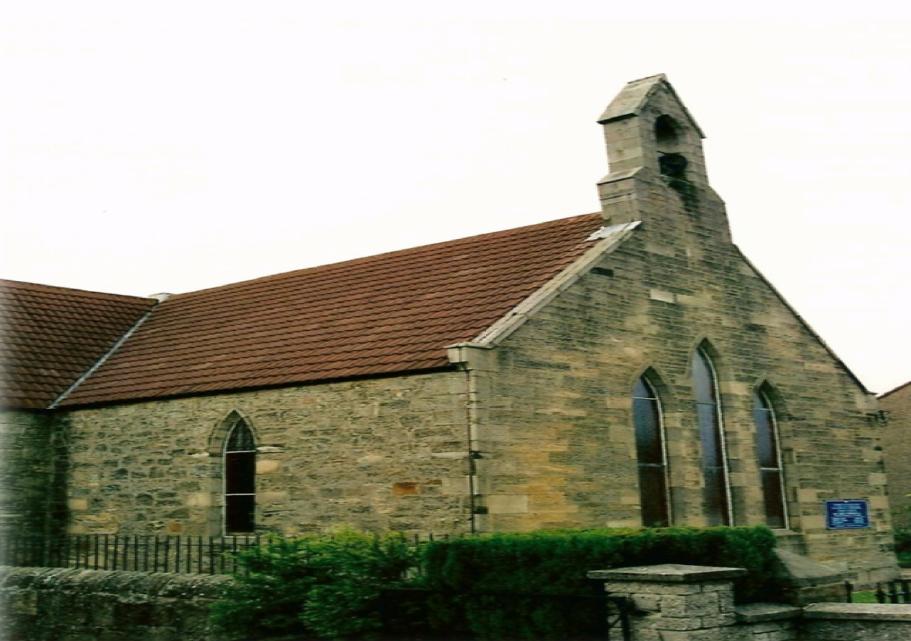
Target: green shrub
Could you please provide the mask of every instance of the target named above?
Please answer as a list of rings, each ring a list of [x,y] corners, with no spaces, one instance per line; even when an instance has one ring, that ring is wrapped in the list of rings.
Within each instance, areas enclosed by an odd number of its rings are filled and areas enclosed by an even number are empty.
[[[911,567],[911,528],[896,528],[893,532],[895,544],[895,550],[900,567]]]
[[[418,553],[401,535],[371,536],[348,531],[333,535],[270,541],[260,549],[240,553],[236,583],[213,609],[213,618],[225,631],[253,638],[286,635],[315,639],[369,639],[384,634],[389,638],[567,639],[593,637],[600,633],[602,600],[598,599],[528,596],[523,593],[600,595],[597,585],[586,578],[586,571],[613,567],[667,563],[744,567],[750,573],[734,585],[738,601],[769,600],[780,592],[776,581],[775,536],[766,528],[716,528],[616,529],[481,535],[422,544]],[[383,587],[418,588],[394,593],[392,602],[381,599]]]
[[[258,548],[238,553],[239,570],[232,585],[221,600],[213,605],[213,622],[226,632],[251,638],[287,635],[298,635],[316,638],[368,637],[381,627],[377,605],[380,587],[397,583],[416,563],[415,552],[400,535],[373,536],[350,531],[290,540],[275,539]]]
[[[680,563],[746,568],[749,574],[735,583],[735,594],[739,602],[768,600],[779,591],[774,533],[764,527],[718,528],[678,528],[622,530],[554,531],[523,534],[498,534],[436,542],[426,545],[423,554],[424,582],[430,589],[460,592],[545,593],[586,593],[592,590],[592,582],[585,578],[587,570],[664,563]],[[580,602],[518,597],[502,598],[477,596],[431,602],[429,606],[439,624],[460,628],[483,639],[508,638],[545,639],[592,635],[598,624],[597,609]]]

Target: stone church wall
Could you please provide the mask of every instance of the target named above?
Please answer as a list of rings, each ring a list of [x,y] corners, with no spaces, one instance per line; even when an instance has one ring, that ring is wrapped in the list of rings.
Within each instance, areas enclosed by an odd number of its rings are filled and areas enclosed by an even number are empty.
[[[294,534],[349,525],[364,529],[444,533],[463,532],[468,526],[466,401],[464,372],[437,373],[144,402],[71,411],[71,459],[69,474],[70,533],[87,533],[220,535],[222,531],[222,469],[223,425],[235,411],[245,418],[257,437],[256,494],[258,530]]]
[[[672,190],[654,183],[639,187],[638,200],[651,199],[646,211],[658,212],[617,249],[492,350],[470,349],[469,364],[479,392],[475,446],[483,455],[477,462],[479,485],[487,511],[478,521],[484,530],[527,530],[544,527],[641,526],[631,395],[634,381],[650,367],[662,402],[669,464],[672,522],[703,527],[701,454],[690,370],[692,354],[703,340],[718,372],[735,525],[765,522],[752,414],[754,389],[765,381],[771,386],[780,436],[790,528],[803,536],[782,536],[792,549],[869,579],[895,574],[885,476],[878,441],[882,427],[868,416],[877,406],[724,237],[722,204],[708,191],[699,191],[701,211],[686,211]],[[868,529],[831,532],[825,528],[823,500],[840,498],[868,498],[872,524]]]

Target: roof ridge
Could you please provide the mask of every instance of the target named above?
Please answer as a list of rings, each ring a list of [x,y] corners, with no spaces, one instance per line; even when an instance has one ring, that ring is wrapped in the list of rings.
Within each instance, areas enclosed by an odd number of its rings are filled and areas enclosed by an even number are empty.
[[[345,266],[406,253],[420,250],[437,248],[441,246],[487,238],[492,238],[505,234],[531,230],[535,228],[562,223],[567,223],[574,220],[588,217],[601,216],[601,211],[570,216],[517,227],[509,228],[420,245],[363,256],[330,263],[326,263],[252,278],[181,293],[173,295],[169,300],[221,289],[300,274],[305,272]]]
[[[131,299],[139,301],[151,301],[155,299],[149,297],[121,294],[55,285],[10,279],[0,279],[0,286],[8,286],[12,288],[31,290],[37,290],[69,293],[75,295],[89,295],[101,297],[107,297],[115,299]]]

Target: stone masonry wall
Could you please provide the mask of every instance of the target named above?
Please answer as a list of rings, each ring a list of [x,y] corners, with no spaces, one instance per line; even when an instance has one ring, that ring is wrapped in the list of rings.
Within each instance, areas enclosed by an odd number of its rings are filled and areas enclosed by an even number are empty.
[[[2,613],[2,638],[6,641],[133,641],[151,639],[158,641],[228,641],[223,634],[213,630],[209,620],[209,608],[231,579],[224,576],[162,574],[63,569],[19,568],[0,567],[0,609]]]
[[[62,526],[65,516],[63,480],[67,461],[65,442],[65,418],[40,412],[3,410],[0,413],[0,532],[41,535],[54,532]]]
[[[800,641],[907,641],[911,636],[911,605],[899,604],[814,604],[804,608],[800,629]]]
[[[257,446],[256,477],[257,529],[290,535],[348,525],[363,529],[445,533],[464,532],[468,527],[466,398],[464,372],[438,373],[147,402],[71,411],[71,456],[68,497],[71,533],[170,534],[213,535],[222,534],[222,449],[228,423],[236,411],[247,420],[255,434]]]
[[[468,361],[477,391],[475,446],[483,457],[477,461],[478,486],[488,513],[477,520],[483,530],[527,530],[544,527],[639,526],[641,522],[631,395],[634,381],[650,367],[661,399],[669,462],[672,522],[683,525],[703,526],[701,454],[690,368],[693,351],[703,343],[717,369],[735,524],[759,524],[765,521],[752,413],[752,392],[765,381],[770,387],[780,437],[790,529],[801,534],[801,551],[817,560],[858,573],[862,581],[896,574],[884,470],[879,444],[881,426],[869,417],[877,405],[729,242],[724,206],[711,189],[692,185],[685,198],[661,176],[642,168],[634,175],[601,185],[607,218],[645,221],[620,247],[539,311],[494,349],[470,349]],[[866,530],[826,531],[822,501],[835,498],[869,499],[872,526]]]
[[[666,564],[660,565],[589,571],[588,577],[603,583],[605,591],[613,597],[625,599],[632,641],[906,641],[911,633],[911,605],[893,605],[842,603],[815,603],[802,608],[773,603],[733,604],[733,580],[743,569]]]
[[[803,533],[804,551],[815,559],[863,573],[869,570],[895,571],[884,475],[878,444],[879,428],[868,420],[869,399],[731,248],[710,248],[694,233],[677,253],[644,228],[601,264],[612,276],[591,272],[547,306],[482,361],[475,373],[483,390],[477,433],[479,487],[490,513],[479,520],[487,530],[503,530],[579,526],[640,526],[639,496],[631,402],[632,383],[648,368],[653,368],[662,402],[669,466],[673,523],[703,526],[700,442],[689,369],[692,353],[703,339],[708,339],[719,379],[735,524],[764,523],[752,413],[752,391],[765,380],[774,388],[791,530]],[[864,530],[830,532],[825,529],[823,499],[868,498],[873,526]]]
[[[883,451],[889,484],[889,497],[895,526],[911,527],[911,463],[911,385],[907,385],[881,398],[880,403],[881,408],[889,413],[887,426],[883,431]]]

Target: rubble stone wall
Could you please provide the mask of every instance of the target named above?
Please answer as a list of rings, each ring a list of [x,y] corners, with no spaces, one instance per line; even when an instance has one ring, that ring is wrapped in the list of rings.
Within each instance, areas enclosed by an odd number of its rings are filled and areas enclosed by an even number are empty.
[[[159,641],[229,641],[213,630],[209,620],[209,608],[232,579],[224,576],[165,574],[84,570],[0,567],[0,602],[3,638],[7,641],[130,641],[148,639]]]
[[[222,451],[227,426],[237,414],[245,418],[256,438],[256,531],[291,535],[349,526],[369,530],[393,530],[424,533],[456,533],[468,530],[467,443],[465,373],[456,371],[125,404],[70,411],[70,461],[68,479],[69,532],[78,533],[222,535],[223,475]]]

